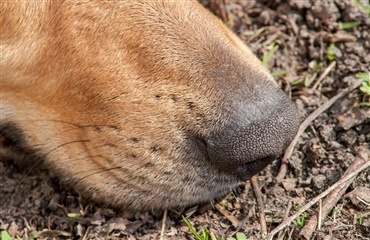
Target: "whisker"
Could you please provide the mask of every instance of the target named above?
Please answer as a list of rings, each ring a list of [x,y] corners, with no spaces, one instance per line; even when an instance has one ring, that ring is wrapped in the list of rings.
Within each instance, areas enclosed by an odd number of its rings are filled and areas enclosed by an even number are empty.
[[[119,179],[121,184],[126,184],[131,185],[136,189],[140,190],[144,190],[143,186],[139,184],[135,184],[130,181],[135,180],[133,179],[137,178],[137,176],[133,176],[129,178],[128,178],[127,174],[124,179],[121,178]],[[75,180],[80,181],[81,181],[96,174],[103,173],[101,172],[106,172],[118,169],[123,169],[123,167],[119,166],[117,167],[115,167],[103,169],[99,171],[94,172],[81,178]]]
[[[26,176],[28,176],[31,172],[31,171],[35,169],[35,167],[39,164],[41,160],[45,159],[49,154],[58,149],[64,146],[75,143],[79,143],[90,142],[90,140],[75,140],[77,141],[73,141],[62,144],[53,149],[45,154],[41,156],[38,156],[35,152],[34,156],[38,158],[35,159],[40,159],[36,161],[25,174],[24,178],[21,181],[22,184]]]
[[[74,140],[76,141],[67,142],[60,145],[50,151],[43,156],[42,157],[42,158],[46,158],[49,154],[58,149],[61,147],[63,147],[70,144],[75,143],[82,143],[91,142],[91,140]]]
[[[115,167],[99,170],[101,171],[94,172],[81,178],[77,179],[77,181],[81,181],[87,178],[96,174],[104,172],[118,169],[123,168],[120,166],[116,167]],[[91,170],[95,170],[96,169],[91,169]],[[86,172],[87,172],[87,171],[83,171]],[[89,169],[88,172],[89,171],[90,171]]]
[[[79,128],[92,127],[106,127],[118,130],[120,127],[116,125],[108,124],[86,124],[88,125],[79,124],[63,120],[53,119],[39,119],[31,120],[27,119],[29,120],[25,120],[23,121],[30,122],[40,122],[44,121],[49,122],[57,122],[66,124],[74,126]],[[22,120],[18,121],[21,122],[22,122]]]

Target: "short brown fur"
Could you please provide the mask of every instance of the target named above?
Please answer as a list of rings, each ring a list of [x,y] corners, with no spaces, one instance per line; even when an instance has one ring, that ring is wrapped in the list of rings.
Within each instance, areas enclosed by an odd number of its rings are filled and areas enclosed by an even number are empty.
[[[194,1],[45,1],[34,3],[30,1],[2,1],[0,17],[1,31],[1,98],[1,123],[14,123],[22,132],[22,141],[46,159],[47,164],[58,172],[62,178],[93,199],[120,207],[145,210],[193,204],[221,196],[242,182],[228,173],[223,173],[205,161],[199,161],[201,154],[191,136],[206,136],[212,132],[220,130],[230,122],[229,115],[233,94],[226,94],[248,86],[259,84],[276,87],[274,80],[248,48],[216,18]]]

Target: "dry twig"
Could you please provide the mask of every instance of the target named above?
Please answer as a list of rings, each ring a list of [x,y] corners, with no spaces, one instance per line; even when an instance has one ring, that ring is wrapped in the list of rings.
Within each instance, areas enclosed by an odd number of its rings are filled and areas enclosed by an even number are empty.
[[[283,221],[285,221],[289,216],[290,211],[293,205],[291,200],[290,202],[289,200],[288,205],[286,209],[284,214]],[[284,235],[285,235],[285,231],[281,231],[280,233],[279,231],[278,239],[283,239]]]
[[[169,210],[165,209],[163,214],[162,223],[160,236],[160,240],[164,240],[164,236],[166,227],[166,221],[168,213],[168,211]]]
[[[326,196],[334,190],[342,187],[339,187],[350,179],[353,178],[359,173],[370,166],[370,152],[369,150],[361,147],[355,160],[353,164],[356,163],[356,166],[359,158],[362,162],[362,164],[352,172],[345,176],[344,176],[337,182],[329,188],[314,198],[310,201],[297,212],[284,221],[268,235],[268,240],[272,240],[274,235],[276,234],[288,226],[293,221],[304,212],[306,211],[312,206],[318,202],[318,201]],[[352,168],[352,166],[349,167]]]
[[[329,108],[339,99],[343,97],[353,90],[357,88],[361,85],[363,80],[359,78],[353,85],[346,88],[319,107],[313,112],[305,119],[300,126],[298,131],[294,139],[286,150],[284,155],[282,159],[282,163],[281,168],[278,175],[275,179],[279,182],[284,178],[285,174],[284,174],[279,173],[285,170],[286,170],[286,166],[284,166],[288,161],[288,160],[291,156],[295,146],[300,136],[311,123],[314,120],[323,112],[327,110]]]
[[[239,227],[239,223],[238,219],[233,216],[229,211],[224,208],[219,204],[217,204],[219,203],[215,204],[215,208],[229,220],[235,228],[238,228]]]
[[[322,204],[321,213],[319,214],[319,218],[321,218],[321,222],[327,216],[346,191],[348,187],[354,179],[354,176],[353,178],[345,182],[334,190],[324,200]],[[342,178],[347,176],[351,174],[367,161],[369,161],[370,151],[360,150],[359,155],[345,172]],[[318,216],[313,216],[302,229],[299,234],[306,239],[310,239],[318,224]]]
[[[332,61],[329,66],[325,69],[318,79],[314,85],[313,84],[312,90],[315,90],[321,82],[330,72],[336,65],[336,61]]]
[[[264,210],[264,206],[261,193],[258,185],[258,181],[256,176],[253,176],[250,181],[251,181],[252,186],[257,202],[260,214],[259,215],[260,219],[261,231],[263,235],[266,235],[267,233],[267,227]]]

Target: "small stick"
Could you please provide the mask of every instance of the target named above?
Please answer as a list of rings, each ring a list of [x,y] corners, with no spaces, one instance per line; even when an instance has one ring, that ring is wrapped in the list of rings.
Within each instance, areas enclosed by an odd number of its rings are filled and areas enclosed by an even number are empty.
[[[83,240],[84,240],[88,239],[88,235],[91,229],[91,226],[89,226],[86,231],[82,239]]]
[[[266,27],[262,27],[257,30],[258,31],[253,32],[253,35],[249,36],[247,36],[249,37],[245,40],[247,45],[248,45],[252,42],[253,42],[254,39],[260,37],[260,36],[262,33],[263,32],[266,30]]]
[[[166,222],[168,211],[169,210],[165,209],[163,214],[162,223],[160,236],[160,240],[164,240],[164,239],[165,235],[164,237],[166,226]]]
[[[311,239],[311,237],[316,228],[320,229],[322,219],[325,219],[326,217],[337,203],[346,191],[346,190],[355,178],[354,177],[339,186],[328,195],[324,200],[322,204],[319,209],[319,216],[313,216],[301,230],[300,235],[306,239]],[[345,172],[341,178],[345,177],[353,172],[366,162],[370,156],[370,151],[362,153],[361,151],[359,154],[360,156],[355,159],[350,166]]]
[[[297,212],[285,220],[268,235],[268,240],[272,240],[274,235],[280,231],[284,229],[289,225],[299,216],[304,212],[308,210],[309,208],[315,204],[321,199],[323,198],[339,186],[355,176],[362,171],[367,168],[370,167],[370,152],[369,150],[364,148],[360,148],[357,156],[354,162],[356,162],[360,160],[356,160],[359,158],[363,160],[363,165],[359,167],[352,172],[346,176],[342,177],[341,179],[326,190],[311,200]]]
[[[279,171],[276,177],[275,176],[275,181],[277,182],[281,182],[284,178],[286,174],[288,169],[287,164],[289,162],[282,161],[281,164]]]
[[[289,200],[288,205],[285,211],[285,213],[283,219],[283,221],[287,219],[289,216],[290,211],[293,205],[291,200],[290,202]],[[278,239],[283,239],[285,231],[281,231],[280,233],[279,231]]]
[[[293,233],[295,229],[295,227],[293,227],[290,232],[289,235],[288,239],[291,240],[292,238]]]
[[[370,206],[370,203],[367,202],[363,199],[357,196],[356,199],[363,203],[365,205]]]
[[[215,208],[228,219],[235,228],[238,228],[239,227],[239,223],[238,219],[231,214],[228,210],[224,209],[221,205],[217,203],[216,205],[215,203]]]
[[[318,220],[317,229],[319,230],[321,229],[322,221],[322,217],[323,213],[322,210],[323,212],[322,205],[322,200],[320,200],[319,203],[319,209]],[[326,217],[325,215],[324,219]],[[306,227],[308,225],[307,223]]]
[[[282,160],[283,163],[282,166],[286,163],[291,156],[295,146],[300,136],[311,123],[314,120],[323,112],[327,110],[329,108],[339,99],[343,97],[353,90],[357,88],[361,85],[363,80],[359,78],[353,85],[346,88],[319,107],[313,112],[305,119],[300,126],[298,131],[294,139],[286,150]],[[281,181],[281,179],[286,175],[282,176],[282,174],[278,174],[279,178],[276,178],[277,181]]]
[[[260,219],[261,231],[263,235],[266,235],[267,233],[267,227],[264,210],[264,206],[262,198],[262,195],[259,188],[257,178],[256,176],[253,176],[250,181],[252,185],[253,190],[256,198],[260,214]]]
[[[325,69],[318,79],[314,85],[313,84],[312,90],[315,90],[321,82],[329,73],[336,65],[336,61],[332,61],[329,66]]]

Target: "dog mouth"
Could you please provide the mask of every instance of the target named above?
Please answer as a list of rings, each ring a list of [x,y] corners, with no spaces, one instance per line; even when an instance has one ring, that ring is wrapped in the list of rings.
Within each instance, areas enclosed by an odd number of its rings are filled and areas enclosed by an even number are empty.
[[[237,176],[240,180],[245,181],[249,180],[250,178],[260,172],[276,159],[276,156],[270,156],[264,158],[258,159],[251,162],[248,162],[239,167],[233,171],[233,174]]]

